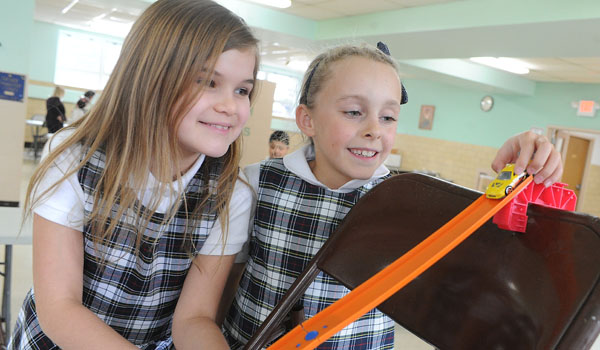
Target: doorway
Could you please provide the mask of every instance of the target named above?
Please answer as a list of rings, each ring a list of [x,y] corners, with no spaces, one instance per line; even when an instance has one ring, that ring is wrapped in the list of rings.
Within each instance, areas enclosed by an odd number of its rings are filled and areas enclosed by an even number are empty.
[[[580,191],[582,187],[584,173],[585,171],[591,140],[571,135],[570,134],[564,156],[564,170],[562,178],[562,182],[569,184],[565,187],[574,191],[577,197],[580,198]]]
[[[561,154],[563,161],[563,175],[560,181],[567,184],[566,188],[573,190],[578,198],[576,210],[581,210],[584,202],[583,197],[585,196],[586,180],[587,171],[590,165],[594,145],[594,141],[597,137],[598,131],[563,128],[555,128],[549,127],[548,132],[552,142]]]

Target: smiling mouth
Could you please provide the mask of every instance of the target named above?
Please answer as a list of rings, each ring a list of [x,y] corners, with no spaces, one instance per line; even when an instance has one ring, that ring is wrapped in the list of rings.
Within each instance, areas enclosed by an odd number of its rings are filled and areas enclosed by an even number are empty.
[[[201,124],[218,129],[219,130],[227,130],[231,129],[231,126],[222,125],[216,124],[207,123],[203,122],[200,122]]]
[[[377,155],[380,152],[378,152],[371,150],[351,149],[349,149],[351,153],[352,153],[357,156],[367,158],[371,158]]]

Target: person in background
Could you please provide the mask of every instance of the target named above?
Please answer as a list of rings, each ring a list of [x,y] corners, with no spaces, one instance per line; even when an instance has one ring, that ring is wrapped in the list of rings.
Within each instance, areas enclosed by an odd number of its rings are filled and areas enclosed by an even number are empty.
[[[386,46],[380,47],[346,45],[329,50],[314,59],[304,77],[298,106],[296,110],[296,124],[303,133],[310,138],[310,143],[281,159],[270,159],[244,168],[249,182],[256,192],[257,196],[246,267],[233,302],[222,327],[232,349],[242,348],[252,336],[351,209],[370,189],[390,177],[390,172],[383,164],[394,144],[402,104],[407,103],[407,95],[399,79],[395,61],[390,57]],[[560,179],[562,168],[560,155],[546,138],[529,131],[512,137],[501,147],[492,163],[492,168],[498,171],[507,163],[516,163],[515,172],[529,171],[536,183],[543,183],[547,186]],[[323,343],[316,349],[341,350],[375,350],[392,349],[394,345],[394,322],[376,308],[368,312]],[[307,320],[349,293],[348,289],[322,271],[304,292],[299,305]]]
[[[61,100],[64,97],[65,91],[62,87],[56,86],[53,93],[51,97],[46,100],[46,108],[47,110],[45,122],[49,133],[54,133],[63,128],[64,123],[66,120],[65,107]]]
[[[278,130],[273,132],[270,136],[269,141],[269,159],[276,158],[282,158],[288,153],[290,140],[289,139],[289,135],[284,131],[280,131]]]
[[[148,350],[197,349],[228,350],[224,336],[215,322],[216,310],[235,255],[247,239],[252,193],[239,169],[241,154],[241,133],[248,118],[259,64],[258,41],[244,20],[216,2],[207,0],[157,0],[142,13],[125,39],[120,56],[100,98],[86,117],[56,133],[45,148],[45,156],[31,178],[24,208],[33,218],[33,287],[25,298],[8,349],[144,349]]]
[[[95,94],[94,91],[89,90],[78,100],[70,118],[69,119],[69,123],[73,123],[78,120],[86,114],[89,110],[89,105]]]

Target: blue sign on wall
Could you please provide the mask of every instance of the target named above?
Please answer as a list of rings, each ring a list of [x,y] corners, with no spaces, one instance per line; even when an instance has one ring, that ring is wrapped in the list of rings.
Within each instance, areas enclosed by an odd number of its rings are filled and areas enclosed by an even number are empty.
[[[22,102],[24,97],[25,80],[25,76],[11,73],[0,72],[0,99],[10,100],[15,101]]]

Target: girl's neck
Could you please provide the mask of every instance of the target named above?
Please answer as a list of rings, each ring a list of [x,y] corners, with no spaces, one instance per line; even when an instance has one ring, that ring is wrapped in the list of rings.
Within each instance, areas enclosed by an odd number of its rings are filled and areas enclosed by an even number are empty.
[[[313,174],[317,180],[330,189],[334,190],[338,189],[342,186],[350,180],[340,179],[333,176],[328,176],[322,172],[318,168],[316,160],[309,160],[308,164]]]

